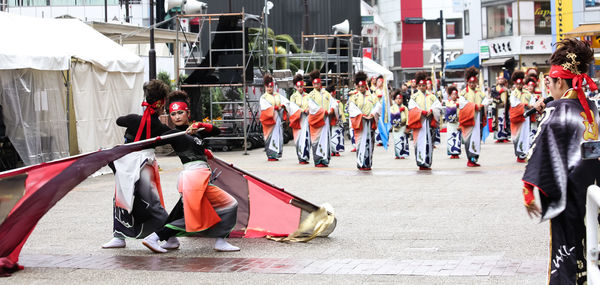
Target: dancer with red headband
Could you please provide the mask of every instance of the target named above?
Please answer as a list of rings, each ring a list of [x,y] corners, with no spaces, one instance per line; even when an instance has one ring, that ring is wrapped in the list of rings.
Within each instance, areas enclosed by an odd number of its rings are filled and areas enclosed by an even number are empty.
[[[459,159],[461,152],[461,146],[462,134],[459,128],[458,119],[458,109],[459,105],[458,101],[459,97],[457,88],[454,86],[450,86],[447,90],[448,95],[448,99],[445,103],[445,118],[447,130],[447,155],[449,155],[451,159]]]
[[[331,126],[336,125],[336,120],[334,110],[336,102],[326,90],[322,86],[319,70],[313,70],[310,75],[314,89],[310,92],[306,98],[309,109],[309,113],[308,117],[311,137],[311,145],[314,163],[316,167],[328,167],[331,155]]]
[[[308,93],[305,92],[305,83],[302,75],[296,74],[293,79],[294,86],[296,91],[290,96],[290,126],[293,131],[293,136],[296,147],[296,153],[298,158],[299,164],[308,164],[310,159],[310,136],[308,120],[308,100],[304,100]]]
[[[418,91],[412,95],[408,105],[409,113],[407,127],[413,131],[413,137],[415,144],[415,156],[417,165],[420,170],[431,170],[433,158],[433,143],[434,129],[439,126],[441,115],[442,105],[435,95],[426,92],[426,81],[427,73],[423,71],[416,73],[415,77],[418,84]]]
[[[532,95],[532,106],[535,106],[535,102],[537,102],[541,97],[541,93],[537,87],[537,78],[535,77],[527,77],[525,81],[527,91]],[[537,114],[533,114],[529,116],[530,124],[530,142],[532,142],[534,137],[537,132],[538,126],[539,125],[538,118]]]
[[[511,132],[514,145],[515,154],[517,157],[517,162],[522,163],[526,163],[526,158],[531,142],[530,131],[531,133],[531,123],[530,119],[524,117],[524,114],[527,110],[532,108],[535,101],[535,99],[527,89],[523,89],[525,75],[523,71],[515,71],[512,76],[512,80],[515,85],[515,89],[512,91],[510,99],[511,106],[510,110]]]
[[[115,173],[115,194],[113,208],[113,239],[103,245],[102,248],[122,248],[126,246],[125,238],[143,238],[162,226],[168,215],[164,207],[162,192],[158,170],[158,165],[155,158],[154,149],[148,149],[129,154],[113,162],[112,166]],[[118,126],[125,127],[125,144],[144,139],[155,137],[171,129],[161,123],[158,117],[164,105],[165,98],[169,90],[167,85],[159,80],[152,80],[144,84],[143,88],[145,100],[142,105],[146,107],[143,116],[136,114],[131,114],[119,117],[116,122]],[[176,242],[176,237],[171,242]]]
[[[218,251],[239,251],[239,247],[233,246],[225,240],[236,225],[238,203],[234,197],[210,182],[212,172],[206,160],[212,155],[201,142],[204,138],[219,135],[220,129],[208,123],[190,123],[189,96],[183,91],[172,91],[167,98],[170,118],[176,127],[165,134],[187,131],[188,135],[184,135],[159,141],[159,144],[170,144],[178,155],[183,165],[183,170],[179,173],[177,189],[181,195],[177,203],[171,211],[163,226],[145,238],[142,243],[155,253],[163,253],[179,247],[179,242],[171,242],[176,235],[209,237],[216,238],[214,249]],[[168,241],[161,245],[158,241]]]
[[[366,171],[371,170],[372,164],[373,152],[375,141],[375,130],[377,127],[377,121],[380,114],[381,105],[378,98],[367,91],[367,76],[364,72],[360,71],[355,74],[355,82],[356,92],[349,98],[348,105],[348,111],[357,146],[357,169]]]
[[[375,87],[372,92],[373,95],[377,98],[381,105],[383,100],[387,100],[386,103],[389,107],[390,103],[387,97],[388,93],[384,86],[384,77],[380,74],[376,79],[375,83]],[[383,145],[383,143],[380,132],[381,130],[378,128],[376,128],[375,133],[375,141],[376,145],[381,146]],[[384,116],[380,116],[378,120],[385,120]],[[389,135],[385,135],[388,136],[389,138]]]
[[[390,112],[392,127],[392,135],[394,143],[394,151],[395,159],[405,159],[410,155],[409,146],[409,139],[406,133],[407,131],[406,125],[408,120],[408,109],[403,103],[403,97],[401,89],[396,89],[392,94],[392,98],[394,98],[393,104],[390,108]]]
[[[501,143],[508,142],[510,135],[510,121],[508,120],[509,100],[509,93],[508,82],[503,76],[497,77],[496,86],[491,92],[493,104],[493,122],[494,138],[496,141],[496,143]]]
[[[600,182],[600,162],[596,160],[582,160],[580,146],[584,141],[599,140],[598,131],[599,115],[596,105],[585,97],[583,87],[586,83],[592,91],[598,88],[587,74],[590,62],[594,60],[594,53],[587,42],[574,39],[566,39],[558,42],[556,50],[550,58],[549,91],[554,100],[547,104],[539,126],[539,130],[530,149],[528,162],[523,177],[523,191],[525,207],[530,217],[541,217],[541,221],[550,220],[551,247],[550,266],[548,270],[549,284],[587,284],[586,259],[586,231],[585,216],[586,195],[588,186]],[[536,205],[533,191],[536,187],[539,191],[541,209]]]
[[[478,77],[479,70],[474,67],[469,67],[465,72],[465,79],[467,82],[467,87],[461,91],[459,99],[459,122],[463,138],[463,143],[465,147],[465,152],[468,160],[467,167],[476,167],[480,166],[477,162],[479,158],[481,148],[482,128],[487,124],[485,108],[490,103],[488,99],[478,87]]]
[[[270,74],[266,74],[263,79],[265,88],[265,92],[259,99],[261,112],[260,115],[260,120],[262,124],[264,140],[265,140],[265,151],[269,162],[270,161],[277,161],[282,157],[283,147],[283,123],[287,118],[287,106],[289,105],[289,101],[278,93],[274,92],[274,82],[273,78]]]

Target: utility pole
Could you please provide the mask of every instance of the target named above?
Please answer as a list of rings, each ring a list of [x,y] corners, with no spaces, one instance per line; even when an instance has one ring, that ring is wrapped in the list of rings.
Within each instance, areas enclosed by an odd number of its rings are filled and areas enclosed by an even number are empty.
[[[440,31],[441,51],[441,56],[440,54],[441,62],[441,71],[442,73],[440,83],[441,86],[445,86],[445,63],[444,42],[444,27],[443,10],[440,10],[440,19],[439,17]]]
[[[149,62],[149,80],[156,79],[156,56],[154,38],[154,25],[155,21],[154,16],[154,0],[150,0],[149,2],[150,8],[150,39]]]

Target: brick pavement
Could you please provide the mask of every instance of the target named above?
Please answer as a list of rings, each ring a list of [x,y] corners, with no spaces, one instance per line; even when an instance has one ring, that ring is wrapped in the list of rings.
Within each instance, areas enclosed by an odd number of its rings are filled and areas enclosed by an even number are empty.
[[[504,276],[546,274],[547,263],[543,260],[517,260],[503,259],[497,256],[468,256],[458,260],[407,260],[385,259],[300,259],[278,258],[209,258],[205,257],[189,258],[162,256],[58,255],[22,255],[19,262],[26,267],[87,269],[106,270],[114,269],[166,271],[183,272],[197,272],[218,273],[241,272],[268,274],[323,274],[384,275],[432,276]]]

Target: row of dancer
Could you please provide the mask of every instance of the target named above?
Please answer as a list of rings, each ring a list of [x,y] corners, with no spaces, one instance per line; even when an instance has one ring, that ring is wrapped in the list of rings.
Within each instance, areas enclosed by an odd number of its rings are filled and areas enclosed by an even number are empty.
[[[274,91],[274,81],[272,75],[266,74],[263,79],[266,92],[260,98],[260,120],[262,124],[266,155],[269,161],[277,161],[282,157],[283,149],[283,122],[289,118],[290,126],[293,130],[296,152],[300,164],[308,164],[312,153],[315,167],[328,167],[332,154],[337,157],[344,147],[343,134],[344,108],[342,104],[325,89],[322,84],[319,71],[316,70],[310,73],[313,90],[307,94],[302,76],[296,75],[293,81],[296,90],[289,100]]]

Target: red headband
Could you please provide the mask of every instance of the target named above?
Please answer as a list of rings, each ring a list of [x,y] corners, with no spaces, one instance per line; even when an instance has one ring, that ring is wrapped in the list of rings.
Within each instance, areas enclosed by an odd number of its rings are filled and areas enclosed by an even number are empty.
[[[358,86],[367,86],[367,82],[364,80],[362,80],[358,82]]]
[[[519,78],[519,79],[516,80],[515,83],[520,84],[524,81],[523,80]]]
[[[317,78],[313,79],[313,84],[321,84],[321,79],[320,78]]]
[[[582,87],[583,85],[583,81],[584,79],[592,92],[598,89],[597,86],[592,79],[588,75],[584,73],[580,74],[575,74],[568,70],[564,70],[563,66],[552,65],[549,73],[549,77],[553,78],[572,79],[572,84],[573,88],[578,94],[578,98],[583,107],[589,122],[593,123],[591,112]]]
[[[476,82],[477,81],[477,77],[473,76],[471,76],[468,81],[471,82]]]
[[[529,81],[527,85],[537,86],[535,85],[537,84],[533,81]]]
[[[273,87],[274,86],[274,82],[272,81],[270,82],[265,84],[265,86],[269,87]]]
[[[422,85],[426,84],[425,80],[420,80],[418,84],[418,85]]]
[[[299,87],[304,86],[304,81],[301,80],[297,82],[296,83],[295,85]]]
[[[450,93],[452,94],[450,95],[457,94],[459,93],[455,90],[454,90]]]
[[[169,105],[169,110],[170,114],[172,112],[181,110],[188,111],[188,105],[184,102],[174,102]]]
[[[412,83],[416,83],[416,80],[414,79],[411,80]]]

